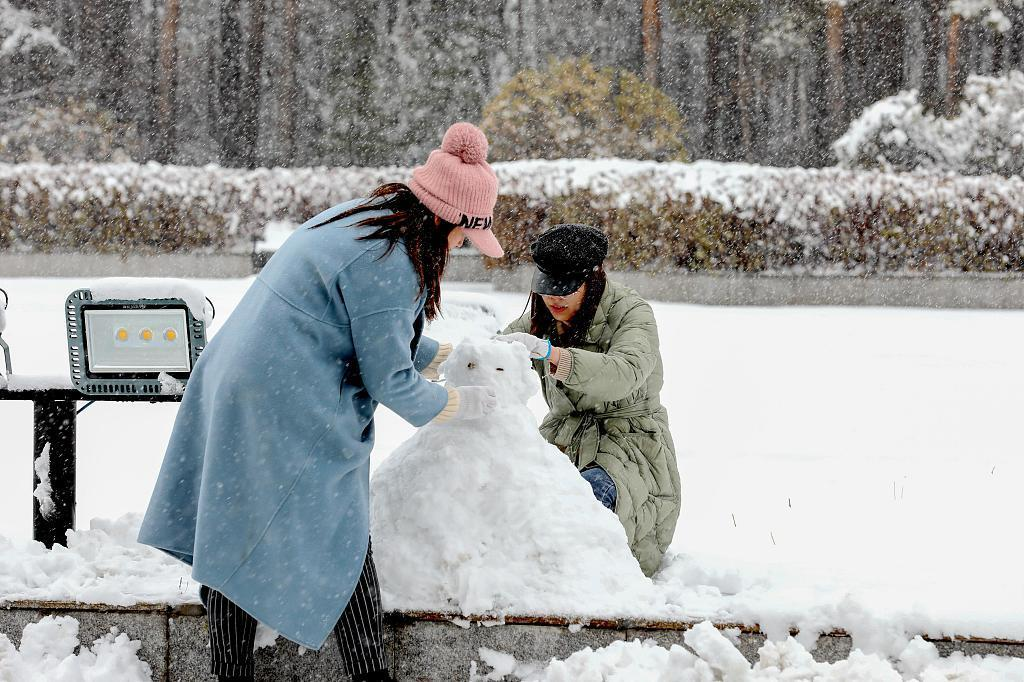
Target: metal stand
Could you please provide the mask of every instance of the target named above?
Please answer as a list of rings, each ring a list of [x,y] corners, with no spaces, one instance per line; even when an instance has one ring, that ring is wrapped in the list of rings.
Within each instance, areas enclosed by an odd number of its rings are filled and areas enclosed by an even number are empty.
[[[76,505],[76,445],[77,403],[82,400],[112,402],[181,402],[181,393],[124,396],[115,394],[87,396],[74,389],[60,388],[38,388],[16,389],[0,387],[0,401],[11,400],[33,402],[33,426],[34,430],[32,491],[40,484],[35,472],[37,461],[48,445],[50,498],[54,505],[52,512],[45,517],[41,514],[38,499],[33,494],[33,538],[51,548],[55,544],[66,545],[66,533],[75,527]]]
[[[66,531],[75,527],[76,500],[76,402],[63,400],[43,401],[33,401],[34,429],[33,468],[33,491],[40,483],[35,471],[37,462],[48,445],[50,497],[53,503],[53,510],[47,517],[41,513],[39,498],[33,498],[33,538],[51,549],[54,544],[66,545]]]

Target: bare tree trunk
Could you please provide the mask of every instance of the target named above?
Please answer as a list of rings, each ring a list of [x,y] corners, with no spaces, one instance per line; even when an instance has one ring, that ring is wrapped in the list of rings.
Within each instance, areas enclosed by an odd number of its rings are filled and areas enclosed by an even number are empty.
[[[264,49],[265,0],[253,0],[250,7],[251,17],[249,36],[245,46],[245,75],[240,102],[240,123],[239,134],[241,147],[240,156],[241,165],[247,168],[254,168],[257,163],[257,149],[261,93],[262,62]]]
[[[902,11],[897,7],[889,11],[882,13],[876,21],[878,22],[879,48],[880,52],[877,59],[877,81],[878,85],[875,92],[876,96],[872,101],[893,95],[904,88],[904,53],[907,35],[905,18]]]
[[[845,122],[846,114],[846,97],[845,74],[843,57],[844,45],[844,25],[845,21],[843,5],[837,0],[831,0],[826,8],[826,45],[829,76],[826,83],[827,113],[828,120],[827,129],[829,137],[833,138],[837,136]]]
[[[740,138],[741,150],[737,150],[745,161],[753,162],[753,147],[752,114],[751,110],[753,97],[751,80],[749,72],[750,66],[748,57],[749,29],[745,17],[739,26],[736,59],[737,77],[734,87],[740,126]]]
[[[296,112],[298,93],[297,82],[298,42],[298,0],[284,0],[284,51],[278,85],[280,117],[280,132],[282,143],[282,163],[286,165],[294,164],[296,157],[295,131],[296,125]]]
[[[642,16],[641,28],[644,63],[644,79],[651,85],[657,87],[659,74],[661,45],[661,29],[660,0],[642,0],[641,8]]]
[[[240,0],[222,0],[220,7],[219,25],[220,33],[220,42],[216,70],[216,84],[218,119],[215,124],[220,150],[220,163],[229,167],[241,166],[242,149],[240,132],[241,128],[241,104],[243,84],[241,59],[242,59],[243,40],[239,17]]]
[[[706,101],[704,116],[704,136],[703,153],[706,158],[715,158],[716,151],[721,152],[719,138],[723,128],[720,123],[727,108],[728,75],[725,69],[727,30],[717,23],[707,29],[707,78]]]
[[[992,37],[992,47],[993,45],[991,75],[999,75],[1003,73],[1004,69],[1003,63],[1004,55],[1004,47],[1006,34],[994,27],[989,29]]]
[[[130,113],[125,91],[128,84],[126,78],[130,71],[130,61],[126,49],[129,15],[131,8],[127,0],[85,0],[81,5],[79,20],[82,43],[78,51],[81,56],[81,63],[87,70],[91,92],[99,107],[115,114],[118,119],[125,120]]]
[[[922,102],[929,111],[938,112],[944,103],[943,94],[940,89],[939,78],[939,62],[942,51],[943,33],[943,12],[945,8],[943,0],[925,0],[926,16],[924,30],[924,62],[920,92]]]
[[[1011,11],[1010,16],[1011,24],[1010,33],[1008,37],[1007,52],[1007,56],[1009,68],[1020,70],[1024,69],[1024,6],[1019,7],[1011,6]]]
[[[959,61],[960,39],[960,32],[962,24],[962,17],[955,13],[950,19],[947,40],[947,74],[945,107],[947,116],[952,116],[955,112],[957,106],[962,97],[962,89],[963,85]]]
[[[166,0],[165,11],[160,33],[159,65],[160,63],[157,99],[157,128],[160,139],[156,149],[156,159],[167,164],[172,161],[175,151],[175,109],[177,78],[177,39],[180,14],[180,0]]]

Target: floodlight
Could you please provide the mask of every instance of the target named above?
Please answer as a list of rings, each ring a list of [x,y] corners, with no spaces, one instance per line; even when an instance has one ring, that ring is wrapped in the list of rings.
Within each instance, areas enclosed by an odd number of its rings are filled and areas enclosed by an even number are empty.
[[[204,321],[195,317],[185,300],[179,298],[109,299],[94,301],[91,289],[80,289],[73,292],[66,301],[65,314],[71,378],[76,388],[82,393],[91,395],[102,394],[129,395],[162,393],[166,385],[184,385],[195,363],[206,344],[206,326]]]

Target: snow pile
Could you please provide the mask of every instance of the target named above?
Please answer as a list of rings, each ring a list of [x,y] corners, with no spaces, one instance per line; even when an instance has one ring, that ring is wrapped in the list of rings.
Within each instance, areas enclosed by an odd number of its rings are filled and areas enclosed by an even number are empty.
[[[80,646],[78,621],[71,617],[46,616],[39,621],[25,626],[20,647],[15,647],[6,635],[0,633],[0,679],[4,682],[109,682],[113,680],[120,682],[150,682],[152,675],[151,667],[137,657],[142,643],[112,628],[109,633],[95,640],[91,647]]]
[[[54,512],[55,505],[52,499],[52,488],[49,475],[50,471],[50,443],[46,443],[42,451],[36,460],[34,466],[35,475],[39,482],[35,487],[33,491],[33,495],[38,501],[39,511],[42,517],[47,518]]]
[[[456,344],[468,338],[489,338],[503,329],[505,324],[492,298],[488,296],[469,292],[444,291],[442,295],[440,316],[431,321],[428,334],[435,338]]]
[[[11,391],[25,391],[55,389],[75,389],[69,373],[64,375],[33,375],[14,373],[7,378],[7,388]],[[12,345],[12,356],[15,351]],[[18,351],[23,348],[19,344]]]
[[[1001,77],[969,76],[958,116],[950,119],[926,113],[916,90],[901,92],[871,105],[852,123],[846,133],[834,143],[833,149],[841,165],[851,168],[880,168],[891,171],[909,171],[917,169],[948,171],[970,175],[997,174],[1007,176],[1024,174],[1024,72],[1012,71]]]
[[[213,320],[213,312],[207,301],[205,294],[193,282],[171,278],[150,278],[114,277],[97,280],[90,287],[94,301],[99,302],[111,300],[181,299],[186,303],[194,317],[208,324]]]
[[[162,603],[177,604],[198,602],[198,586],[192,583],[187,566],[152,548],[135,542],[142,514],[128,514],[114,521],[93,519],[88,530],[70,531],[67,536],[68,546],[55,545],[51,551],[39,542],[17,542],[0,535],[0,603],[23,600],[75,601],[125,606],[140,603]]]
[[[689,650],[676,644],[667,649],[652,640],[617,641],[596,651],[588,647],[563,661],[553,660],[541,671],[536,664],[518,662],[510,655],[485,649],[479,650],[484,667],[471,663],[470,682],[504,680],[508,676],[528,682],[743,682],[786,680],[814,682],[902,682],[909,679],[930,682],[957,680],[977,682],[999,682],[1012,679],[1024,679],[1024,660],[993,656],[965,656],[959,652],[942,659],[934,645],[918,637],[902,651],[895,664],[884,658],[854,650],[848,659],[834,663],[818,663],[799,642],[791,638],[781,642],[768,642],[759,649],[759,660],[752,667],[734,644],[706,620],[685,633],[684,640]]]
[[[540,387],[524,347],[491,340],[469,340],[458,345],[442,368],[451,386],[491,385],[498,395],[499,409],[482,420],[429,424],[396,450],[378,468],[372,480],[372,534],[382,586],[390,608],[436,609],[441,605],[467,615],[536,614],[553,615],[577,612],[582,604],[592,613],[648,614],[656,601],[653,586],[643,575],[628,549],[623,529],[615,515],[596,501],[591,489],[562,452],[542,439],[526,402]]]

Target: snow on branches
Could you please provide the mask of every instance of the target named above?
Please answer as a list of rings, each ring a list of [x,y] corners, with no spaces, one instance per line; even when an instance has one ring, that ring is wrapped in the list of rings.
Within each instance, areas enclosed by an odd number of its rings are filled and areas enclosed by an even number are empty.
[[[38,15],[31,11],[16,8],[7,0],[0,0],[0,57],[9,57],[18,53],[26,54],[36,50],[52,50],[62,55],[69,55],[68,51],[49,27],[42,23]]]
[[[1002,77],[969,76],[958,116],[949,120],[926,112],[916,90],[904,91],[879,101],[865,109],[832,147],[842,167],[850,168],[879,168],[884,170],[907,171],[919,168],[975,175],[996,174],[1007,176],[1024,174],[1024,72],[1012,71]]]

